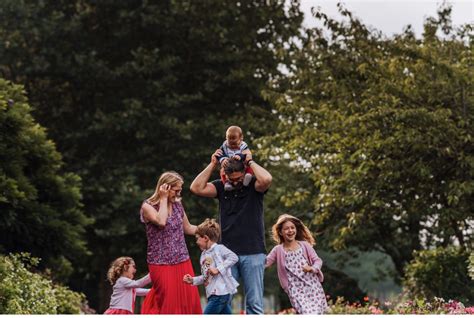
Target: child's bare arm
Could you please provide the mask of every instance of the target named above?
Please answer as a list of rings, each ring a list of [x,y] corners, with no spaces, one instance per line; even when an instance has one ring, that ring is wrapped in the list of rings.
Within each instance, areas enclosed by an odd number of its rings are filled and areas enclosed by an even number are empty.
[[[185,274],[183,278],[183,282],[187,283],[188,284],[192,284],[193,282],[193,277],[189,274]]]

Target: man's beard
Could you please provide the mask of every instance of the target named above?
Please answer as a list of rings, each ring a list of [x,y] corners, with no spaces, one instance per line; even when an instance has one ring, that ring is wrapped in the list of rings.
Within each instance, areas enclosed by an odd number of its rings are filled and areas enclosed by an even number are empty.
[[[235,186],[233,183],[233,186],[235,190],[239,190],[243,187],[243,183],[242,182],[238,182]]]

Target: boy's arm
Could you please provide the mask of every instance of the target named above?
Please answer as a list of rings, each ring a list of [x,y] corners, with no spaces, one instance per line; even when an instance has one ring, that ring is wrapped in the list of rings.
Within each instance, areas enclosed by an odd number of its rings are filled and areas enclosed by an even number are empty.
[[[220,253],[223,260],[223,263],[216,267],[221,274],[226,272],[227,268],[228,268],[232,266],[238,262],[238,256],[233,252],[229,249],[223,245],[219,245],[218,244],[219,248],[216,252]]]
[[[193,283],[191,284],[196,285],[202,285],[204,282],[204,276],[202,275],[194,277],[193,278]]]

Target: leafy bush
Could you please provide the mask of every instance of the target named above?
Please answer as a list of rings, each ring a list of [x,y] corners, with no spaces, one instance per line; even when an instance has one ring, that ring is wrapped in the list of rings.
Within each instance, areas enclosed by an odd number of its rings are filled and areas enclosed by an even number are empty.
[[[474,252],[472,252],[469,258],[469,263],[468,267],[469,275],[473,281],[474,279]]]
[[[406,266],[405,270],[404,287],[411,298],[424,298],[431,299],[435,297],[441,297],[445,299],[456,299],[462,302],[471,304],[474,303],[474,286],[468,274],[467,265],[469,255],[467,252],[457,247],[440,248],[416,252],[413,261]]]
[[[74,292],[63,286],[54,284],[52,281],[38,273],[33,272],[35,267],[39,264],[39,259],[32,257],[28,253],[12,254],[6,256],[0,255],[0,314],[78,314],[82,313],[81,306],[85,304],[86,300],[84,295],[80,293]]]
[[[6,251],[14,253],[27,251],[42,259],[41,267],[55,268],[54,278],[65,280],[73,273],[71,264],[89,254],[86,244],[85,229],[93,220],[85,215],[81,200],[81,181],[78,175],[66,171],[61,154],[57,151],[55,143],[49,138],[45,128],[40,125],[32,115],[33,111],[22,85],[16,85],[0,77],[0,233],[0,253]]]
[[[335,301],[329,300],[328,304],[329,306],[328,314],[403,314],[474,314],[474,307],[465,307],[463,303],[455,300],[446,301],[442,298],[435,297],[430,301],[423,299],[411,299],[395,303],[387,302],[380,304],[376,301],[371,301],[366,297],[365,301],[361,303],[354,303],[346,302],[343,298],[339,297]],[[287,310],[286,312],[291,312],[291,310]]]

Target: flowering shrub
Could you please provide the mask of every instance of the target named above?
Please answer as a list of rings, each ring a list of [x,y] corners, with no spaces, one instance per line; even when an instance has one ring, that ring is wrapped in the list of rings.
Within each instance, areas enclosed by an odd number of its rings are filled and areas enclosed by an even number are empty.
[[[78,314],[83,313],[82,307],[86,308],[85,295],[74,292],[63,286],[53,284],[52,281],[37,273],[30,272],[39,263],[39,259],[31,257],[28,253],[7,255],[9,256],[0,255],[0,314]]]
[[[420,299],[404,301],[399,303],[394,304],[390,302],[386,302],[380,305],[377,301],[370,301],[368,297],[365,297],[363,302],[350,303],[346,301],[341,297],[339,297],[335,300],[329,300],[328,303],[329,308],[326,314],[373,314],[377,315],[382,314],[474,314],[474,307],[465,307],[461,302],[452,300],[446,301],[442,298],[438,298],[436,297],[430,302]],[[297,313],[292,308],[279,311],[278,314],[293,314]]]
[[[363,303],[352,303],[345,302],[343,298],[339,298],[334,301],[331,300],[328,302],[329,306],[328,314],[470,314],[474,313],[474,307],[465,307],[461,302],[453,300],[446,301],[442,298],[435,297],[431,302],[422,299],[410,300],[405,301],[395,304],[388,302],[381,304],[375,301],[371,302],[366,296]]]
[[[469,255],[468,268],[469,275],[473,281],[474,279],[474,252],[471,252],[470,257]]]
[[[441,247],[435,249],[416,251],[414,254],[414,258],[405,268],[405,275],[403,283],[404,289],[408,292],[408,296],[412,299],[417,298],[428,299],[432,299],[436,296],[446,299],[455,299],[465,303],[474,303],[474,284],[469,274],[467,266],[470,253],[458,247],[450,246],[445,248]]]

